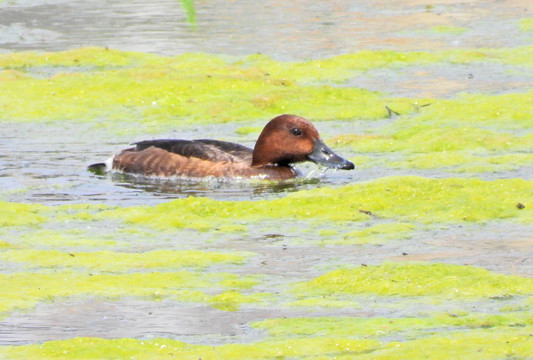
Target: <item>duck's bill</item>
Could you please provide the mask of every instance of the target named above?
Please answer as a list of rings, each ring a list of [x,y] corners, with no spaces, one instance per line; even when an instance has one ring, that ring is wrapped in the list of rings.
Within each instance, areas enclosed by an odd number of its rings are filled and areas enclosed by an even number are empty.
[[[355,167],[353,163],[335,154],[332,150],[328,148],[322,140],[316,139],[314,142],[314,148],[312,153],[307,157],[312,161],[318,164],[331,168],[350,170],[354,169]]]

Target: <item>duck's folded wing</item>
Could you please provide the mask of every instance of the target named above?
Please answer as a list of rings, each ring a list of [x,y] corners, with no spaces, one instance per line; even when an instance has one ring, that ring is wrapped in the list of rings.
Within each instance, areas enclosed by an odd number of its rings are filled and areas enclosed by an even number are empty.
[[[187,140],[165,139],[147,140],[135,143],[136,146],[135,151],[141,151],[153,146],[188,158],[192,157],[213,162],[246,162],[251,161],[253,150],[245,146],[229,142],[203,139],[201,140]]]

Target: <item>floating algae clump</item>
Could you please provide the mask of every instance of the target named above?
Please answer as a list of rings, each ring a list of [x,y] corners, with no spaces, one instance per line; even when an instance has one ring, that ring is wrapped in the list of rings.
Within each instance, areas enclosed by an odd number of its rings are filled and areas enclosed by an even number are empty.
[[[56,249],[70,252],[74,251],[92,249],[96,249],[100,250],[109,247],[116,247],[120,245],[127,248],[131,246],[131,241],[121,240],[117,239],[117,233],[105,234],[100,233],[96,234],[91,230],[87,231],[76,229],[63,229],[59,230],[45,229],[33,230],[22,234],[12,231],[16,234],[5,238],[14,247],[21,249]]]
[[[220,122],[267,119],[284,112],[291,112],[317,119],[345,119],[359,117],[376,119],[386,116],[385,103],[392,103],[398,108],[409,108],[407,99],[386,99],[374,92],[353,88],[337,88],[326,85],[301,85],[289,79],[277,78],[256,67],[247,67],[232,63],[214,55],[188,54],[172,57],[162,57],[92,48],[49,54],[22,53],[3,55],[0,59],[0,65],[9,70],[0,71],[0,103],[2,107],[1,121],[92,121],[96,119],[106,126],[120,126],[115,131],[159,131],[177,125]],[[49,76],[31,76],[48,72]],[[42,69],[43,65],[59,67]],[[108,61],[110,65],[106,67],[100,66]]]
[[[53,250],[9,250],[0,252],[0,257],[3,261],[22,262],[46,268],[61,269],[90,269],[101,272],[119,272],[142,269],[151,270],[160,268],[173,269],[187,267],[204,268],[214,264],[225,263],[241,264],[253,253],[236,251],[228,253],[188,250],[181,251],[161,250],[139,253],[112,252],[108,251],[84,252],[64,252]]]
[[[59,66],[63,69],[67,67],[80,67],[85,68],[94,66],[95,67],[107,68],[132,66],[144,62],[151,62],[161,58],[155,55],[142,53],[126,52],[118,50],[100,48],[98,47],[87,47],[59,52],[46,52],[42,53],[34,52],[20,52],[0,54],[0,67],[4,68],[19,69],[29,69],[33,67],[52,66]]]
[[[519,28],[523,31],[533,31],[533,17],[529,17],[531,18],[522,19],[519,23]]]
[[[529,120],[528,109],[531,93],[498,95],[466,95],[454,100],[430,101],[431,106],[419,108],[416,100],[388,97],[378,93],[338,84],[371,69],[391,67],[397,68],[442,62],[465,63],[488,61],[528,65],[533,47],[517,48],[493,50],[450,50],[432,53],[424,52],[365,51],[318,60],[295,62],[279,62],[263,56],[232,58],[203,54],[187,54],[169,57],[96,48],[85,48],[53,53],[24,53],[0,54],[0,103],[2,110],[0,121],[59,121],[90,122],[95,126],[104,126],[118,133],[135,133],[158,132],[180,125],[222,123],[232,121],[266,120],[282,113],[296,113],[314,120],[380,119],[388,117],[387,106],[404,115],[419,112],[420,120],[450,119],[467,127],[479,122],[493,126],[505,122],[505,127],[523,128]]]
[[[392,223],[385,223],[363,228],[361,229],[344,233],[339,237],[323,240],[323,243],[330,244],[374,244],[383,243],[393,239],[406,239],[410,237],[415,227],[415,225],[411,223],[399,223],[396,222]]]
[[[508,179],[489,181],[474,179],[430,179],[418,177],[388,177],[368,183],[351,184],[338,188],[323,188],[297,192],[280,199],[259,201],[218,201],[205,198],[192,197],[175,200],[155,206],[149,206],[122,208],[101,212],[98,216],[105,218],[110,217],[123,219],[127,222],[163,229],[182,228],[190,228],[207,231],[229,224],[241,224],[252,221],[261,222],[268,218],[300,219],[321,222],[327,221],[340,222],[359,221],[368,219],[368,215],[360,212],[361,209],[371,212],[381,217],[423,222],[474,221],[486,221],[492,219],[512,219],[520,221],[527,221],[532,217],[528,204],[533,202],[533,195],[530,190],[533,186],[533,182],[520,179]],[[521,210],[516,209],[518,201],[527,207]]]
[[[518,136],[476,128],[466,127],[455,128],[424,125],[414,125],[390,135],[340,135],[331,140],[337,143],[350,146],[356,152],[391,152],[404,151],[410,153],[428,153],[448,151],[459,151],[464,150],[481,152],[508,151],[529,151],[533,146],[533,139],[532,135]]]
[[[448,152],[410,155],[403,161],[394,161],[388,162],[389,166],[397,168],[411,168],[426,169],[445,168],[449,171],[460,173],[463,172],[479,172],[502,171],[516,170],[521,167],[533,164],[533,154],[523,153],[489,156],[472,155],[468,153],[455,151]]]
[[[530,65],[533,46],[525,46],[521,47],[496,49],[455,49],[429,52],[424,51],[401,52],[386,50],[379,50],[375,51],[365,50],[350,54],[345,54],[323,59],[316,59],[304,61],[288,62],[279,62],[266,55],[252,55],[236,61],[235,65],[252,68],[259,68],[272,77],[283,79],[289,79],[303,84],[330,83],[340,84],[349,79],[373,69],[388,68],[398,69],[438,63],[467,64],[479,62],[494,62],[525,65]],[[462,29],[447,27],[451,30]]]
[[[314,279],[297,285],[295,290],[314,295],[319,294],[337,293],[360,294],[373,294],[387,296],[432,296],[452,298],[468,298],[525,295],[533,293],[533,279],[492,273],[484,269],[474,267],[444,264],[407,264],[388,263],[378,266],[363,266],[350,269],[332,271]]]
[[[70,271],[0,274],[0,313],[33,307],[39,302],[59,298],[81,296],[96,296],[113,298],[137,296],[155,299],[169,298],[179,301],[206,301],[211,297],[202,292],[207,289],[219,288],[224,289],[239,289],[248,288],[255,285],[258,281],[254,277],[223,273],[198,273],[185,271],[118,274],[95,274]]]
[[[433,32],[438,33],[457,35],[459,35],[467,31],[469,29],[462,27],[453,26],[447,25],[438,25],[440,26],[435,26],[429,29]]]
[[[300,339],[261,342],[253,344],[229,344],[218,346],[192,345],[169,339],[138,340],[130,339],[116,339],[112,340],[93,338],[77,338],[69,340],[52,341],[37,345],[17,346],[0,348],[0,355],[22,358],[37,358],[45,360],[49,359],[66,358],[74,360],[80,359],[100,358],[103,353],[107,359],[141,359],[152,360],[174,358],[190,360],[241,359],[282,359],[286,358],[297,359],[308,359],[312,357],[322,357],[330,358],[342,355],[353,356],[364,353],[375,348],[378,342],[371,340],[335,339],[326,338]]]
[[[256,293],[249,295],[242,294],[236,291],[226,291],[213,297],[209,300],[210,304],[215,308],[222,310],[229,311],[234,311],[238,309],[241,304],[253,303],[256,304],[261,301],[265,300],[272,297],[272,294],[260,293]]]
[[[448,359],[452,358],[471,359],[502,359],[506,358],[517,359],[529,359],[533,357],[533,348],[531,344],[531,335],[520,329],[509,329],[505,330],[495,329],[494,331],[488,330],[479,330],[465,333],[460,331],[427,337],[421,339],[404,342],[391,342],[381,350],[360,357],[360,359],[389,359],[393,358],[404,359]]]
[[[484,314],[466,314],[462,315],[450,314],[437,314],[433,316],[423,317],[390,318],[378,317],[373,318],[357,317],[331,317],[285,318],[269,319],[252,323],[252,327],[266,330],[270,336],[281,337],[289,336],[344,337],[364,338],[373,337],[383,337],[392,335],[403,336],[422,330],[430,332],[437,328],[441,328],[444,331],[454,330],[458,327],[472,329],[502,327],[520,327],[533,326],[533,312],[519,312],[502,315]]]
[[[78,338],[67,340],[51,341],[41,344],[0,347],[0,355],[10,358],[69,359],[76,360],[98,358],[103,354],[110,359],[163,359],[174,358],[195,360],[230,359],[372,359],[411,358],[415,359],[470,358],[477,358],[481,354],[483,359],[501,359],[512,353],[513,358],[530,358],[533,354],[529,341],[529,335],[519,328],[499,329],[490,329],[448,332],[444,335],[436,335],[414,340],[387,342],[381,342],[371,339],[355,339],[351,337],[315,337],[315,331],[308,337],[293,338],[286,340],[271,340],[250,344],[228,344],[216,346],[192,345],[174,340],[158,338],[149,340],[120,339]]]
[[[0,211],[2,214],[0,218],[0,226],[18,226],[22,225],[26,226],[31,225],[36,225],[45,222],[48,218],[40,213],[46,208],[40,205],[34,205],[14,203],[0,201]]]
[[[463,94],[452,100],[439,100],[429,106],[423,108],[418,116],[410,118],[405,117],[397,124],[399,127],[406,126],[410,127],[415,124],[430,124],[434,126],[444,125],[448,126],[463,127],[481,126],[495,130],[505,131],[518,130],[529,130],[531,127],[531,99],[533,95],[533,90],[522,93],[517,93],[497,95],[475,94]]]

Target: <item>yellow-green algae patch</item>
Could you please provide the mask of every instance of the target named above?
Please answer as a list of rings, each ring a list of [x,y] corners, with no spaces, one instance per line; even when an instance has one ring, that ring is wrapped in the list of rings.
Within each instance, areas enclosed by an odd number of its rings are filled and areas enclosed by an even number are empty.
[[[342,234],[341,239],[334,239],[327,241],[327,243],[344,244],[357,244],[382,243],[394,239],[406,239],[410,238],[412,233],[415,228],[415,225],[411,223],[398,223],[388,223],[380,224]]]
[[[11,246],[20,249],[68,249],[72,251],[79,248],[84,249],[100,249],[119,246],[126,248],[130,247],[130,242],[125,240],[118,240],[117,232],[110,234],[96,234],[78,229],[63,229],[59,230],[45,229],[37,229],[28,233],[20,234],[15,233],[4,237]]]
[[[443,332],[463,328],[475,329],[480,328],[511,327],[529,328],[533,329],[533,312],[516,312],[504,314],[475,314],[468,313],[464,314],[446,313],[425,317],[386,318],[380,317],[371,318],[357,317],[318,317],[296,318],[280,318],[264,320],[252,323],[251,326],[259,329],[266,330],[270,336],[279,337],[304,337],[311,336],[367,338],[372,337],[385,337],[402,333],[402,335],[416,334],[421,330],[432,332],[436,329]]]
[[[462,127],[480,126],[507,131],[519,129],[530,130],[531,125],[533,89],[525,92],[498,95],[476,94],[460,94],[457,98],[450,100],[440,99],[423,108],[417,116],[411,118],[403,117],[396,126],[403,127],[401,126],[409,127],[415,124],[430,124],[434,126],[446,124],[447,126]]]
[[[469,358],[498,359],[506,358],[523,359],[531,358],[533,354],[530,335],[526,329],[509,328],[507,329],[485,329],[469,331],[458,331],[426,337],[417,340],[397,341],[387,343],[369,339],[310,337],[285,340],[273,340],[249,344],[229,344],[217,346],[193,345],[169,339],[158,338],[150,340],[121,339],[77,338],[67,340],[51,341],[41,344],[0,347],[0,355],[10,359],[35,358],[44,359],[89,359],[100,358],[104,353],[106,359],[171,359],[175,358],[195,360],[226,359],[321,359],[382,359],[401,358],[418,359]]]
[[[114,51],[111,63],[119,63],[121,67],[91,69],[72,67],[72,61],[78,60],[81,64],[94,62],[95,53],[101,52],[104,57],[110,56],[105,49],[79,49],[57,54],[53,64],[60,65],[60,57],[65,57],[64,63],[69,69],[46,78],[39,78],[28,76],[13,76],[13,70],[0,73],[0,101],[3,121],[96,121],[109,126],[116,122],[124,130],[128,124],[137,126],[135,131],[158,131],[176,124],[177,119],[182,124],[194,124],[270,118],[281,113],[289,111],[317,119],[380,118],[386,116],[385,104],[389,103],[398,108],[409,108],[407,99],[385,99],[377,93],[353,88],[337,88],[325,85],[304,86],[287,79],[276,78],[267,74],[262,69],[246,67],[223,60],[219,57],[211,55],[189,54],[154,61],[154,56],[147,56],[146,60],[137,53],[129,63],[142,63],[124,67],[129,53]],[[31,64],[41,65],[51,58],[51,54],[43,54],[41,59],[36,59],[34,53],[26,54],[3,55],[3,66],[27,71],[31,70]],[[359,105],[354,107],[354,98]]]
[[[531,359],[533,355],[533,350],[531,334],[525,329],[489,329],[464,332],[460,331],[427,337],[415,340],[403,342],[392,342],[377,351],[361,356],[360,359],[391,359],[391,357],[401,359],[448,359],[452,358],[473,359]]]
[[[207,198],[189,197],[185,199],[178,199],[152,206],[114,207],[81,205],[69,206],[54,206],[30,205],[2,202],[1,206],[8,210],[2,220],[5,226],[31,226],[40,227],[46,224],[65,223],[96,224],[100,221],[115,221],[163,230],[183,228],[205,231],[244,232],[250,223],[263,224],[267,227],[270,219],[285,219],[306,221],[313,227],[321,227],[327,231],[336,230],[341,237],[343,233],[331,227],[331,222],[346,224],[372,219],[365,211],[369,211],[380,218],[391,219],[398,223],[480,222],[502,219],[528,223],[532,216],[533,192],[533,181],[518,179],[485,180],[452,178],[444,179],[433,179],[411,176],[385,177],[371,182],[349,184],[338,188],[320,188],[292,193],[280,199],[253,201],[220,201]],[[9,243],[20,245],[31,245],[31,235],[25,234],[19,244],[6,239]],[[408,234],[410,225],[399,225],[402,233]],[[359,229],[346,228],[348,236]],[[47,236],[54,237],[53,231],[43,230]],[[383,225],[379,232],[384,234],[385,227],[395,225]],[[366,236],[362,232],[352,236]],[[517,208],[519,202],[525,208]]]
[[[256,134],[256,138],[259,135],[263,128],[262,127],[248,126],[242,126],[244,127],[239,127],[235,132],[240,135],[243,135]]]
[[[460,173],[465,172],[483,172],[506,171],[516,170],[524,166],[533,164],[533,154],[525,153],[510,154],[491,156],[481,156],[459,151],[444,151],[435,153],[423,154],[419,154],[407,156],[403,161],[393,161],[387,162],[388,166],[396,168],[409,168],[426,169],[445,168],[449,171]]]
[[[381,217],[429,223],[433,222],[484,221],[495,219],[506,219],[520,221],[530,221],[533,201],[533,182],[520,179],[506,179],[490,181],[475,179],[430,179],[418,177],[389,177],[366,183],[351,184],[338,188],[322,188],[294,193],[280,199],[257,201],[218,201],[205,198],[190,197],[186,199],[179,199],[153,206],[143,206],[124,208],[100,212],[98,216],[105,218],[109,217],[122,219],[128,222],[161,229],[190,228],[201,230],[211,230],[227,223],[241,224],[251,221],[261,222],[266,218],[306,219],[321,223],[325,221],[344,222],[367,220],[369,216],[359,211],[365,210]],[[518,210],[517,203],[522,203],[526,207]]]
[[[499,151],[531,151],[533,147],[533,136],[529,135],[519,136],[471,127],[462,127],[456,128],[447,126],[443,127],[431,125],[413,125],[389,135],[340,135],[331,139],[338,144],[348,145],[356,152],[394,152],[403,151],[411,153],[428,153],[448,151],[490,152]]]
[[[329,338],[297,339],[260,342],[252,344],[229,344],[218,346],[192,345],[173,340],[160,338],[151,340],[119,339],[112,340],[93,338],[76,338],[71,340],[57,341],[52,341],[37,345],[0,347],[0,355],[4,355],[10,358],[30,358],[51,359],[66,358],[74,360],[78,359],[101,358],[101,354],[105,354],[106,359],[145,359],[149,360],[162,359],[207,360],[232,359],[330,359],[342,355],[355,356],[377,348],[378,342],[371,340],[337,339]]]
[[[314,120],[349,119],[375,119],[388,117],[387,106],[402,114],[420,112],[421,118],[459,121],[468,124],[481,121],[492,124],[512,119],[507,125],[524,129],[530,94],[488,95],[466,95],[456,100],[422,101],[433,105],[422,108],[416,106],[416,100],[387,97],[378,93],[346,86],[339,87],[328,84],[347,80],[356,75],[373,68],[414,66],[439,62],[466,63],[489,61],[526,65],[531,63],[532,46],[507,49],[454,50],[428,52],[365,51],[318,60],[295,62],[279,62],[264,56],[254,56],[238,59],[202,54],[188,54],[172,57],[166,57],[98,48],[84,48],[55,53],[22,53],[0,54],[0,105],[2,109],[0,121],[86,121],[113,129],[117,132],[158,132],[176,125],[267,119],[284,112],[296,113]]]
[[[372,294],[384,296],[405,296],[409,297],[426,296],[449,298],[472,298],[529,295],[533,294],[533,279],[493,273],[484,269],[470,266],[463,266],[447,264],[433,264],[415,263],[411,264],[399,263],[387,263],[376,266],[362,266],[349,269],[334,270],[309,281],[301,283],[295,286],[294,291],[299,294],[309,294],[313,296],[332,293],[355,294],[365,295]]]
[[[13,247],[13,245],[9,243],[4,241],[0,241],[0,249],[7,249]]]
[[[197,268],[204,268],[216,264],[241,264],[254,253],[239,251],[235,251],[226,253],[190,250],[177,251],[173,250],[160,250],[138,253],[132,253],[105,251],[85,252],[63,252],[55,250],[7,250],[0,253],[0,257],[3,261],[27,263],[36,266],[52,269],[91,269],[100,272],[122,272],[130,270],[177,269],[186,267]]]
[[[399,68],[413,66],[427,65],[437,63],[466,64],[480,62],[497,62],[510,64],[531,65],[531,57],[533,53],[533,46],[524,46],[522,47],[495,49],[458,49],[435,51],[430,52],[424,51],[401,52],[386,50],[380,50],[374,51],[364,50],[351,54],[345,54],[323,59],[317,59],[305,61],[287,62],[278,62],[266,55],[252,55],[244,59],[236,61],[235,64],[253,68],[260,68],[270,76],[283,79],[289,79],[303,83],[332,82],[340,83],[362,73],[372,69],[383,68]]]
[[[265,301],[273,298],[273,295],[268,293],[263,293],[243,294],[239,292],[235,291],[226,291],[222,293],[212,297],[209,299],[209,303],[215,308],[221,310],[230,311],[234,311],[238,309],[243,304],[248,304],[252,303],[257,305],[265,302]]]
[[[468,30],[467,28],[448,25],[438,25],[440,26],[435,26],[431,28],[430,27],[430,31],[437,33],[450,34],[454,35],[458,35],[462,34]]]
[[[7,68],[26,68],[48,66],[73,67],[82,67],[93,66],[109,68],[131,66],[154,61],[161,58],[151,54],[143,53],[127,52],[111,49],[95,47],[86,47],[60,52],[17,52],[0,54],[0,67]]]
[[[182,301],[206,302],[211,297],[203,292],[208,289],[234,290],[250,288],[258,283],[257,277],[243,276],[226,273],[201,273],[185,271],[118,274],[94,274],[85,272],[65,271],[57,271],[22,273],[0,274],[0,313],[4,313],[18,309],[25,309],[30,308],[43,301],[55,300],[66,297],[87,296],[94,296],[110,298],[131,297],[141,297],[156,300],[166,298]]]
[[[41,224],[47,220],[47,216],[42,214],[45,207],[41,205],[35,205],[15,203],[0,201],[0,212],[3,214],[0,218],[0,226],[25,226]]]
[[[357,301],[344,298],[341,299],[339,296],[330,296],[328,297],[324,296],[309,296],[298,300],[286,302],[282,305],[290,308],[303,309],[307,309],[314,310],[318,308],[328,308],[333,309],[338,308],[361,309],[362,305]]]
[[[531,18],[528,18],[520,20],[519,24],[519,28],[523,31],[533,31],[533,17],[529,17]]]
[[[336,136],[330,141],[350,147],[352,151],[359,153],[395,153],[395,160],[373,158],[371,163],[394,168],[405,168],[428,169],[444,168],[448,171],[459,173],[475,173],[516,170],[531,163],[531,153],[533,149],[533,136],[530,132],[531,128],[531,110],[533,91],[523,93],[498,95],[464,94],[453,100],[438,100],[423,108],[417,116],[402,116],[393,123],[380,129],[373,134],[349,134]]]

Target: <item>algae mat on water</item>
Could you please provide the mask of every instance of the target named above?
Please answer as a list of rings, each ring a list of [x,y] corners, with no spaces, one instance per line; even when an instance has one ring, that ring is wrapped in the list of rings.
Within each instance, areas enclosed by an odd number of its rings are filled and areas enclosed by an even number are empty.
[[[314,120],[349,119],[372,120],[387,117],[386,106],[402,114],[421,112],[422,118],[441,116],[482,117],[486,114],[508,117],[508,111],[498,111],[498,106],[489,104],[499,101],[507,110],[512,104],[515,115],[513,119],[517,125],[529,121],[526,107],[530,94],[514,94],[511,101],[474,94],[458,106],[453,106],[454,102],[443,102],[443,106],[422,108],[418,107],[435,101],[397,98],[359,88],[347,86],[344,82],[370,69],[383,68],[403,68],[435,63],[470,64],[480,62],[494,62],[519,66],[529,66],[533,46],[513,49],[496,50],[492,49],[444,51],[434,53],[418,52],[367,51],[320,60],[297,62],[277,62],[265,56],[253,56],[243,59],[201,54],[187,54],[174,57],[165,57],[97,48],[87,48],[55,53],[28,53],[0,54],[0,103],[2,110],[0,121],[82,121],[104,126],[115,132],[147,133],[161,131],[170,127],[194,124],[267,119],[285,112],[296,113]],[[470,107],[469,103],[478,104],[477,110]]]
[[[350,86],[352,79],[373,69],[407,70],[421,66],[498,63],[518,72],[531,67],[532,47],[515,48],[418,52],[366,51],[313,61],[279,62],[261,54],[238,59],[197,53],[171,57],[89,48],[53,53],[0,54],[0,122],[90,123],[93,128],[105,127],[108,133],[134,135],[202,124],[242,122],[236,133],[249,135],[260,130],[255,123],[287,111],[319,120],[359,121],[377,125],[329,139],[354,154],[360,167],[384,166],[394,169],[449,171],[464,178],[408,176],[394,176],[307,190],[259,201],[224,201],[192,197],[143,206],[110,206],[98,203],[54,206],[0,202],[0,310],[4,323],[47,306],[62,309],[63,302],[105,299],[126,307],[132,298],[155,304],[165,302],[177,310],[194,303],[241,316],[237,332],[254,333],[253,339],[226,334],[224,343],[207,346],[212,337],[183,342],[172,339],[147,339],[142,331],[135,339],[107,339],[76,337],[74,333],[57,342],[45,337],[16,346],[0,346],[0,358],[80,359],[97,358],[263,359],[444,358],[533,358],[531,348],[533,283],[529,277],[512,275],[513,269],[490,271],[462,260],[450,259],[448,263],[390,262],[390,252],[398,253],[405,246],[430,248],[437,245],[421,242],[438,230],[463,227],[487,236],[485,228],[530,229],[533,205],[533,180],[516,175],[531,164],[531,88],[515,93],[461,94],[445,99],[412,99],[389,95]],[[470,174],[509,171],[509,178],[475,179]],[[194,313],[200,323],[214,320],[201,312]],[[497,256],[505,249],[507,237],[496,246]],[[437,28],[433,31],[457,31],[461,29]],[[50,323],[36,325],[45,332]],[[98,311],[94,315],[93,326],[99,321]]]
[[[206,198],[192,197],[170,201],[154,206],[119,207],[93,206],[64,206],[48,207],[40,205],[27,205],[2,202],[4,215],[3,226],[38,225],[42,223],[67,220],[90,221],[113,219],[163,230],[168,229],[185,228],[203,231],[213,230],[233,232],[246,230],[246,224],[263,222],[269,219],[286,219],[308,221],[317,226],[325,222],[357,222],[370,219],[369,214],[359,210],[369,211],[380,218],[425,223],[474,222],[502,219],[511,219],[518,222],[529,223],[532,217],[533,182],[520,179],[507,179],[488,181],[473,179],[432,179],[417,177],[389,177],[366,183],[353,184],[338,188],[322,188],[295,193],[279,199],[259,201],[219,201]]]
[[[4,316],[18,309],[29,309],[43,302],[58,302],[66,298],[103,297],[117,300],[127,297],[182,303],[205,303],[226,311],[248,306],[281,311],[339,309],[366,309],[377,312],[386,309],[399,314],[409,308],[410,317],[317,317],[277,319],[251,322],[249,326],[266,331],[263,339],[252,344],[228,344],[215,346],[193,345],[169,339],[146,340],[77,338],[34,345],[0,347],[0,354],[8,358],[76,359],[99,358],[103,352],[107,358],[197,358],[208,359],[231,358],[384,358],[406,354],[415,358],[429,346],[438,349],[439,353],[468,357],[481,352],[484,358],[500,358],[508,353],[520,359],[530,357],[531,310],[532,280],[524,277],[503,275],[470,266],[419,263],[387,264],[333,270],[307,281],[294,276],[283,284],[269,283],[267,278],[249,273],[243,277],[239,268],[249,266],[259,254],[241,251],[213,252],[162,250],[139,253],[116,251],[81,252],[49,249],[84,245],[68,239],[74,234],[58,231],[64,236],[54,242],[47,240],[55,234],[46,229],[74,223],[79,227],[99,227],[110,220],[127,227],[131,243],[145,237],[142,229],[152,229],[150,234],[165,237],[188,228],[191,235],[224,230],[223,234],[243,236],[249,226],[255,231],[270,221],[281,225],[279,218],[289,218],[294,227],[300,222],[319,229],[326,223],[341,224],[346,230],[363,222],[377,223],[375,237],[388,236],[389,228],[383,220],[410,222],[392,226],[407,231],[430,225],[457,223],[464,224],[503,220],[521,223],[529,221],[532,182],[516,179],[485,181],[470,179],[429,179],[414,177],[394,177],[335,189],[325,188],[296,193],[279,199],[259,201],[218,201],[193,197],[152,206],[126,208],[83,205],[56,207],[2,203],[5,214],[1,259],[12,266],[10,271],[4,271],[0,285]],[[490,304],[491,314],[454,309],[475,308],[477,304]],[[38,236],[24,235],[20,243],[14,233],[29,226]],[[324,236],[346,238],[347,234],[340,232]],[[362,207],[369,209],[378,217],[359,212]],[[516,208],[517,201],[526,205],[524,209]],[[128,248],[119,240],[119,247]]]

